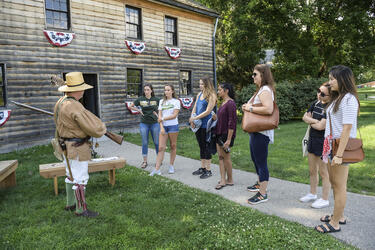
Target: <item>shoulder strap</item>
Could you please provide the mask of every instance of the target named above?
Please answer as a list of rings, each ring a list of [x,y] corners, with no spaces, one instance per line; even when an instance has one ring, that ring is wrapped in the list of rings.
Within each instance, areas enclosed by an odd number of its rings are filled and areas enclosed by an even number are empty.
[[[56,110],[55,123],[57,125],[58,116],[60,109],[62,103],[68,99],[72,99],[76,100],[72,97],[66,96],[65,95],[63,99],[62,99],[58,105]],[[56,127],[55,133],[55,137],[58,138],[59,136],[59,135]]]
[[[332,138],[332,128],[331,121],[331,117],[329,112],[327,112],[329,117],[330,125],[330,135]],[[360,129],[358,126],[358,130],[360,135],[360,139],[362,139],[360,131]]]

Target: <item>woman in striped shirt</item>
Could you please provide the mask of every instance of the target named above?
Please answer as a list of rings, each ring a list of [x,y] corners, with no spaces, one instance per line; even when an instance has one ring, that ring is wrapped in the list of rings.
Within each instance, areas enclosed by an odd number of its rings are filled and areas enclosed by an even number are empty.
[[[328,161],[328,167],[330,179],[334,195],[334,210],[332,215],[323,216],[320,220],[327,223],[315,227],[316,230],[322,233],[326,233],[337,232],[341,230],[339,225],[346,224],[346,220],[343,215],[346,202],[346,191],[349,165],[343,163],[342,159],[344,151],[348,142],[349,138],[356,138],[357,124],[357,119],[359,107],[359,100],[355,84],[354,76],[352,70],[348,67],[340,65],[331,68],[329,75],[329,84],[331,88],[331,101],[327,109],[327,119],[325,133],[325,139],[324,148],[333,148],[326,145],[330,143],[328,139],[332,133],[332,139],[340,138],[339,148],[334,156],[331,151],[323,150],[323,160]],[[330,124],[332,125],[332,131],[331,133]]]

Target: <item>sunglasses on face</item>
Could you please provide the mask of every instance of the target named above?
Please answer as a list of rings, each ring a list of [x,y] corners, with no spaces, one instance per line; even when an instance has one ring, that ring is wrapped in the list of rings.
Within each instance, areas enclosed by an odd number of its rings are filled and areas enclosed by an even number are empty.
[[[328,95],[323,92],[318,88],[317,91],[318,94],[320,94],[320,96],[324,98],[324,97],[328,96],[330,95]]]
[[[257,73],[253,73],[252,76],[253,78],[257,76]]]

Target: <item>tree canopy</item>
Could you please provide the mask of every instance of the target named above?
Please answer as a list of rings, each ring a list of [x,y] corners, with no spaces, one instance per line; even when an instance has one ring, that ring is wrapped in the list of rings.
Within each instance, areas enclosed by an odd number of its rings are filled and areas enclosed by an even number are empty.
[[[329,69],[332,65],[342,64],[351,67],[357,77],[363,76],[368,70],[375,68],[375,0],[354,1],[350,0],[231,0],[224,1],[218,0],[199,0],[204,4],[214,9],[220,13],[220,17],[217,35],[217,54],[218,76],[219,80],[229,81],[243,86],[249,82],[253,66],[264,59],[266,49],[272,49],[275,53],[273,72],[276,80],[285,80],[300,81],[305,78],[311,78],[326,77]]]

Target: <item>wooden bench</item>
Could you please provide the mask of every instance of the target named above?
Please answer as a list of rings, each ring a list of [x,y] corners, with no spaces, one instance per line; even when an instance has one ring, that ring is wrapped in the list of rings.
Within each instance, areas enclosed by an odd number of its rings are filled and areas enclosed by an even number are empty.
[[[9,187],[16,186],[16,170],[18,166],[18,161],[16,160],[10,160],[6,161],[0,161],[0,188],[5,188]]]
[[[94,159],[88,163],[88,173],[103,171],[109,170],[109,182],[113,187],[115,184],[115,170],[125,167],[126,161],[124,158],[114,157],[109,158]],[[57,163],[45,164],[39,165],[39,171],[41,176],[45,178],[54,178],[54,187],[55,195],[58,195],[58,184],[57,177],[65,176],[65,165],[61,162]]]

